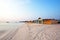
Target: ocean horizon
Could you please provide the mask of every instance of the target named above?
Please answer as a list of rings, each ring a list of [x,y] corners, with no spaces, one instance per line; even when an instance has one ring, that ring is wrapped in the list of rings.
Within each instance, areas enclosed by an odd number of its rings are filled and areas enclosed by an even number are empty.
[[[24,23],[0,23],[0,31],[7,30],[13,29],[18,27],[19,26],[20,26]]]

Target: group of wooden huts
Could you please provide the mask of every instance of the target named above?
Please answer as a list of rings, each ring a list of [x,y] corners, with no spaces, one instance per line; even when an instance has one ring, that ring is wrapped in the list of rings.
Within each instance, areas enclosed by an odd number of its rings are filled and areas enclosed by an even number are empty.
[[[34,23],[45,24],[58,24],[60,22],[58,20],[54,19],[44,19],[38,18],[37,20],[29,21],[26,22],[30,23]]]

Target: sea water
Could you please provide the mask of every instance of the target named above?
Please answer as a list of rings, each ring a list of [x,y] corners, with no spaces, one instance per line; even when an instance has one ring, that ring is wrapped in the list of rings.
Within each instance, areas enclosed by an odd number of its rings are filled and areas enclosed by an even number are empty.
[[[22,25],[24,23],[0,23],[0,31],[5,30],[14,29],[12,28],[17,28],[17,27]]]

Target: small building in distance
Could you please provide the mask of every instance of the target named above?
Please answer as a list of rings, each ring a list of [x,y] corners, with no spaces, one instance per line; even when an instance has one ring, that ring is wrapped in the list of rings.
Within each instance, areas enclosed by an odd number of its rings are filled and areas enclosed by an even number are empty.
[[[8,20],[6,23],[10,23]]]
[[[33,23],[36,23],[43,24],[43,19],[40,18],[40,16],[37,20],[33,20]]]
[[[42,24],[43,22],[43,18],[42,20],[39,16],[38,21],[38,23]]]
[[[58,21],[54,19],[43,19],[43,24],[58,24]]]

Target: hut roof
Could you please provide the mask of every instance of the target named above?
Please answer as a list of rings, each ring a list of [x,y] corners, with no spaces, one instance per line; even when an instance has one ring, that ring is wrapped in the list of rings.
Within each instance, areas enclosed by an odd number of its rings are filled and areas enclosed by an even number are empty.
[[[40,17],[37,19],[42,19]]]

